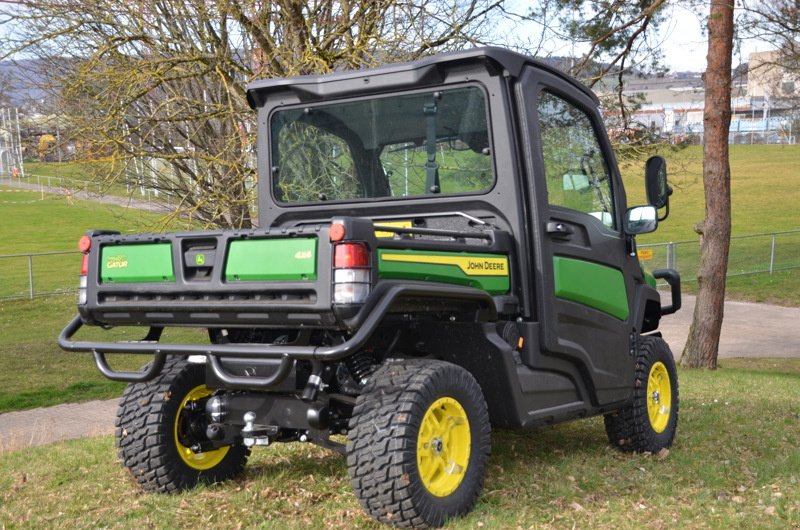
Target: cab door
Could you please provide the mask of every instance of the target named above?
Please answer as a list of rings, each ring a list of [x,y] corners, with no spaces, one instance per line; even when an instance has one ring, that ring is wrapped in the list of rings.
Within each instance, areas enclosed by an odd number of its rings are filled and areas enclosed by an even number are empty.
[[[535,227],[532,244],[535,252],[538,318],[540,322],[542,357],[553,356],[568,360],[577,366],[596,404],[600,406],[624,400],[630,395],[634,366],[631,304],[633,291],[631,267],[638,267],[638,259],[630,255],[626,238],[621,229],[625,198],[615,161],[594,99],[566,81],[545,72],[534,71],[519,94],[523,102],[529,127],[533,223]]]

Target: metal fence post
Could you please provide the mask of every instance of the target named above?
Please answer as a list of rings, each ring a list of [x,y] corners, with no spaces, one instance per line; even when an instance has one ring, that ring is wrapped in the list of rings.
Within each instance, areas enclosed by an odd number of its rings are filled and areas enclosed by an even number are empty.
[[[674,242],[669,242],[667,245],[667,268],[676,269],[675,264],[676,259],[675,258],[675,254],[676,248]]]
[[[28,259],[28,264],[29,286],[29,295],[30,299],[34,299],[34,286],[32,262],[32,255],[29,254],[27,257]]]
[[[769,269],[769,273],[772,274],[774,270],[774,264],[776,244],[776,235],[772,233],[771,244],[771,249]]]

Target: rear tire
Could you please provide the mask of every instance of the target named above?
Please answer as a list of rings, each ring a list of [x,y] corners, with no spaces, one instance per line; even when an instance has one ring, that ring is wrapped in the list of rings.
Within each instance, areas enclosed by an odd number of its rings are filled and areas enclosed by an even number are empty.
[[[676,433],[679,409],[679,399],[677,371],[672,353],[664,340],[655,336],[642,336],[637,355],[633,397],[631,403],[624,408],[605,416],[605,428],[610,442],[621,450],[628,452],[645,452],[656,453],[665,448],[671,447]]]
[[[145,491],[169,493],[191,488],[200,483],[217,483],[241,474],[251,450],[241,445],[227,446],[195,454],[189,447],[205,439],[204,434],[203,411],[190,411],[187,405],[212,393],[205,386],[205,368],[201,365],[191,364],[180,358],[169,358],[160,375],[150,382],[128,385],[120,401],[116,422],[116,434],[119,457]]]
[[[370,379],[356,403],[348,434],[347,453],[348,470],[355,494],[366,511],[381,522],[401,527],[426,528],[442,526],[448,519],[463,515],[471,511],[482,488],[490,449],[490,426],[487,408],[480,387],[471,374],[462,368],[447,362],[393,359],[387,361]]]

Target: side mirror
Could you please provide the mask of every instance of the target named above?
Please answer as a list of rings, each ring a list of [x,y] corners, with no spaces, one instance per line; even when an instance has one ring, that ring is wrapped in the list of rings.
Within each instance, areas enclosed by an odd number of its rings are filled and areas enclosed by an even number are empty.
[[[645,171],[645,180],[648,203],[658,209],[668,207],[669,197],[672,193],[672,189],[667,183],[666,160],[660,156],[653,156],[647,160]]]
[[[658,215],[656,207],[651,205],[645,206],[637,206],[628,209],[625,216],[625,233],[632,235],[648,233],[655,231],[658,225]]]

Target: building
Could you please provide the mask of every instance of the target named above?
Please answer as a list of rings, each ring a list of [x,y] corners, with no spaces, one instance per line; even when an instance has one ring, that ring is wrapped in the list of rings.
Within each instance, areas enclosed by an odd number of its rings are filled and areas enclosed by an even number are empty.
[[[749,56],[747,74],[735,76],[731,95],[732,113],[729,143],[796,143],[800,128],[800,80],[797,73],[782,67],[778,61],[778,52],[754,52]],[[625,95],[632,97],[639,97],[643,102],[633,114],[632,120],[636,128],[646,128],[676,142],[702,143],[703,130],[704,90],[701,74],[678,73],[664,78],[632,80],[626,87]]]

